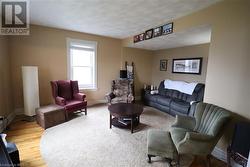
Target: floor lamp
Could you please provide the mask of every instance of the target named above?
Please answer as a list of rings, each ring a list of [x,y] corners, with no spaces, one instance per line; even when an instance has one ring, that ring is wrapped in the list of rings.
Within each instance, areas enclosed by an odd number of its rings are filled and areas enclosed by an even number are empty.
[[[40,107],[39,97],[39,93],[38,74],[38,67],[34,66],[22,66],[22,71],[23,89],[24,107],[24,115],[31,117],[35,115],[35,110],[36,108]]]

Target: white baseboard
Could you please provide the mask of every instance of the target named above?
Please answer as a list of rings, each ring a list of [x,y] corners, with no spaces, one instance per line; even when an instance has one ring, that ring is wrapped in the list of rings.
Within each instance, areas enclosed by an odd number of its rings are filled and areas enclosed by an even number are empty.
[[[15,114],[18,115],[23,115],[24,113],[24,109],[22,108],[16,108],[14,111]]]
[[[87,106],[92,106],[98,104],[107,104],[107,100],[101,99],[103,100],[90,100],[86,103],[88,103]]]
[[[92,106],[98,104],[105,104],[108,102],[105,100],[90,100],[86,103],[88,103],[87,106]],[[16,108],[14,111],[15,115],[23,115],[24,113],[24,109],[22,108]]]
[[[227,162],[227,156],[226,152],[221,149],[217,147],[216,146],[212,152],[212,155],[218,159],[223,161],[226,162]]]

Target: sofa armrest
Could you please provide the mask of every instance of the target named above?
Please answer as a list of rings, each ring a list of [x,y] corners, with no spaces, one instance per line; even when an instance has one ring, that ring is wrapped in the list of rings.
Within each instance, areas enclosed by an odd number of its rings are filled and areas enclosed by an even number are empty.
[[[74,99],[82,101],[84,101],[84,100],[86,96],[84,93],[75,93],[74,95]]]
[[[191,106],[189,110],[189,114],[188,115],[192,117],[194,117],[195,112],[197,104],[201,101],[191,101],[190,103],[190,107]]]
[[[55,99],[55,103],[62,106],[66,105],[66,100],[62,97],[57,96]]]
[[[194,117],[190,117],[186,116],[176,115],[176,119],[174,125],[173,123],[172,127],[178,127],[187,129],[192,130],[194,129],[196,122]]]

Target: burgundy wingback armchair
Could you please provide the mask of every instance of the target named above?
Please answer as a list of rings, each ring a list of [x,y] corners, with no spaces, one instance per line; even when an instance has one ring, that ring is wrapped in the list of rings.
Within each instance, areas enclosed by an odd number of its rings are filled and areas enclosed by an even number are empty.
[[[82,93],[79,93],[78,81],[66,80],[60,80],[56,81],[51,81],[52,93],[53,96],[57,105],[64,106],[64,108],[66,111],[66,116],[68,120],[68,114],[78,111],[85,112],[85,115],[87,115],[87,102],[85,99],[86,95]]]

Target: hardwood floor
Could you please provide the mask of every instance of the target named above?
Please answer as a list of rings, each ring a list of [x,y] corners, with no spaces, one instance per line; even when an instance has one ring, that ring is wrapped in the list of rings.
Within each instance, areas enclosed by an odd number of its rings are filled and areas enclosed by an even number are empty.
[[[7,139],[8,141],[16,143],[17,146],[19,151],[21,163],[21,167],[46,167],[45,163],[42,158],[40,152],[40,141],[42,134],[44,130],[34,122],[30,122],[24,121],[20,118],[11,123],[11,124],[6,132],[7,134]]]
[[[10,142],[15,142],[19,150],[20,155],[21,165],[23,167],[45,167],[46,165],[41,156],[40,151],[40,141],[42,134],[44,130],[34,122],[31,122],[23,121],[22,118],[17,118],[9,127],[9,129],[4,133],[7,133],[7,140]],[[226,165],[224,162],[220,161],[215,158],[211,157],[211,167],[225,167]],[[203,167],[204,165],[202,160],[201,159],[197,159],[192,163],[191,167]]]

